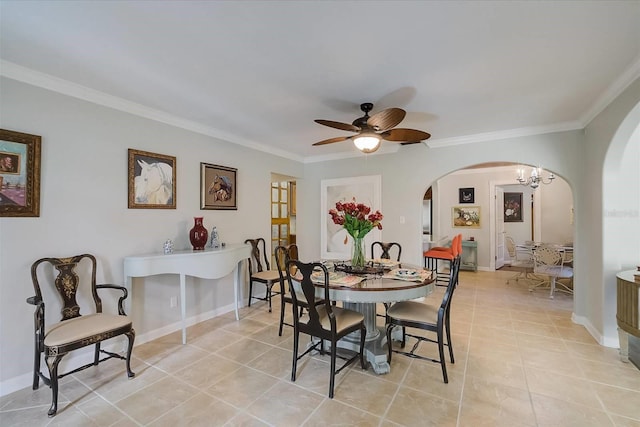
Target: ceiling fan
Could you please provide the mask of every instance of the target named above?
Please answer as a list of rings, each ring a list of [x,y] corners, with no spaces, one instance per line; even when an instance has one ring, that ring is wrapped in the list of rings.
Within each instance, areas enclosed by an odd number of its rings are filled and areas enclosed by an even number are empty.
[[[406,113],[403,109],[397,108],[391,108],[383,110],[371,116],[368,114],[373,108],[373,103],[364,103],[359,106],[365,115],[355,120],[351,124],[319,119],[314,120],[316,123],[341,130],[357,132],[357,135],[336,137],[314,143],[313,146],[317,146],[350,140],[352,140],[357,148],[365,153],[371,153],[376,151],[379,147],[382,140],[401,143],[403,145],[418,143],[429,138],[430,134],[419,130],[400,128],[393,128],[397,125],[404,119]]]

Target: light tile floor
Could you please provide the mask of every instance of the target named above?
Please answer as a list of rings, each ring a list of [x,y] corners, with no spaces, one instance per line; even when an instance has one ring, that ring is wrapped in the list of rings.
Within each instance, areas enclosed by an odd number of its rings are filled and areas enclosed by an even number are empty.
[[[77,426],[301,426],[351,425],[368,426],[640,426],[640,370],[619,360],[617,350],[599,346],[584,328],[571,322],[572,297],[559,292],[553,301],[543,289],[530,293],[524,283],[504,283],[513,272],[461,272],[460,284],[453,298],[452,327],[456,364],[448,364],[450,382],[444,385],[439,365],[394,354],[390,374],[378,376],[355,365],[338,375],[334,400],[327,398],[329,374],[327,356],[305,358],[299,365],[297,382],[290,382],[292,330],[286,326],[283,337],[277,337],[278,305],[270,315],[263,302],[243,309],[241,321],[235,321],[233,312],[201,323],[188,329],[188,345],[180,345],[180,332],[135,347],[133,367],[138,376],[127,381],[123,363],[114,360],[62,379],[58,416],[50,419],[45,415],[50,403],[50,390],[45,386],[36,391],[27,388],[0,398],[0,426],[35,426],[54,425]],[[421,344],[420,351],[434,354],[435,347]],[[430,298],[440,299],[443,287],[438,289]]]

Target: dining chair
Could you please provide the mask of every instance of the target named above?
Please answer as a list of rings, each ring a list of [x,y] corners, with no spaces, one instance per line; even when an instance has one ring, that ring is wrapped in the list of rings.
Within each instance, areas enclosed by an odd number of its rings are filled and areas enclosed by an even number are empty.
[[[286,279],[286,263],[290,260],[298,260],[298,248],[296,244],[290,244],[286,246],[280,245],[275,248],[275,258],[282,288],[280,293],[281,299],[279,331],[279,336],[282,336],[283,325],[292,326],[293,328],[293,324],[286,323],[284,319],[285,315],[285,307],[287,303],[292,305],[293,301],[290,293],[291,290]]]
[[[27,299],[27,303],[35,306],[34,320],[35,346],[33,382],[32,389],[38,390],[40,377],[52,390],[52,402],[48,412],[49,418],[57,414],[59,379],[71,374],[98,364],[112,358],[124,359],[128,378],[132,378],[136,375],[131,371],[130,362],[135,336],[131,318],[127,317],[122,304],[129,294],[125,287],[109,284],[96,284],[97,260],[91,253],[64,258],[43,258],[34,262],[31,267],[31,274],[35,295]],[[58,373],[59,362],[70,352],[91,345],[95,345],[92,362],[62,374]],[[127,336],[128,341],[126,356],[101,349],[101,342],[121,335]],[[117,302],[118,314],[103,313],[102,301],[99,295],[105,289],[122,293]],[[43,294],[47,297],[47,306],[52,307],[62,304],[61,310],[62,318],[60,322],[47,324],[45,312],[45,298]],[[49,372],[49,378],[41,370],[41,359],[42,353]],[[47,285],[44,294],[41,290],[41,283]],[[100,359],[102,353],[108,357]]]
[[[255,239],[247,239],[244,243],[250,243],[252,248],[250,256],[248,260],[249,280],[249,295],[248,306],[251,306],[252,299],[256,299],[268,302],[269,312],[272,312],[272,296],[277,295],[282,291],[283,287],[278,270],[271,270],[270,265],[266,251],[266,242],[262,237]],[[254,282],[260,283],[266,286],[265,298],[253,295],[253,286]],[[273,287],[276,283],[280,283],[280,292],[274,291]]]
[[[371,258],[374,259],[378,258],[383,259],[391,259],[391,253],[394,247],[397,247],[397,252],[396,261],[400,261],[402,250],[402,248],[400,244],[396,242],[384,242],[376,241],[371,244]],[[376,252],[375,248],[379,246],[381,253],[379,257],[376,257]]]
[[[449,281],[442,300],[439,305],[432,304],[428,302],[408,301],[401,301],[394,304],[387,310],[387,321],[386,332],[388,347],[388,363],[391,363],[392,353],[398,353],[413,358],[417,358],[441,364],[444,383],[448,383],[444,346],[448,347],[450,362],[455,364],[450,329],[450,310],[453,294],[458,284],[458,277],[460,265],[460,257],[456,250],[456,254],[451,264]],[[398,350],[393,348],[392,341],[392,331],[397,326],[401,326],[403,330],[402,349],[406,344],[406,337],[416,338],[416,342],[410,351]],[[438,344],[439,360],[416,354],[419,344],[424,341]],[[428,331],[436,334],[436,339],[421,335],[416,335],[405,331],[406,327]]]
[[[432,270],[436,275],[436,286],[439,282],[443,284],[438,286],[447,286],[449,282],[449,274],[445,273],[440,273],[438,270],[438,261],[442,260],[449,263],[449,271],[451,271],[452,263],[455,257],[454,252],[454,247],[457,254],[462,254],[462,234],[458,234],[452,239],[451,246],[447,247],[434,247],[423,253],[424,259],[424,267]]]
[[[573,289],[566,285],[556,280],[559,279],[568,279],[573,277],[573,269],[565,263],[564,258],[566,251],[558,249],[555,245],[544,244],[535,248],[533,253],[534,257],[534,273],[549,276],[550,292],[549,298],[554,298],[555,290],[573,294]],[[529,286],[529,291],[533,291],[541,285]]]
[[[371,246],[371,258],[374,259],[378,258],[383,259],[387,259],[391,260],[391,252],[395,246],[397,249],[397,254],[396,261],[400,261],[401,258],[402,248],[400,244],[396,242],[386,242],[374,241]],[[376,257],[376,249],[379,245],[381,252],[380,257]],[[391,303],[384,303],[385,313]],[[378,317],[386,318],[386,314],[377,314]]]
[[[286,274],[293,302],[294,334],[292,370],[291,381],[296,382],[297,362],[304,356],[314,350],[325,355],[324,340],[330,341],[330,373],[329,398],[333,398],[334,392],[335,376],[359,357],[362,369],[366,369],[364,358],[364,347],[366,332],[363,313],[332,305],[329,293],[329,272],[323,264],[317,262],[311,263],[305,263],[298,260],[288,260]],[[336,354],[338,341],[347,335],[359,331],[360,335],[360,341],[359,352],[350,357]],[[309,347],[298,357],[299,336],[301,332],[319,340]],[[323,297],[316,299],[316,286],[314,282],[319,282]],[[336,370],[336,357],[345,361],[340,368]],[[300,308],[305,308],[308,313],[304,317],[300,315]],[[299,293],[294,284],[294,279],[299,285]],[[291,275],[296,270],[295,276]]]
[[[510,266],[520,270],[518,273],[508,278],[506,282],[508,284],[512,281],[517,281],[522,280],[526,281],[531,285],[537,284],[542,281],[529,273],[533,273],[534,264],[533,255],[533,251],[531,247],[517,246],[511,236],[505,236],[505,245],[510,258]]]

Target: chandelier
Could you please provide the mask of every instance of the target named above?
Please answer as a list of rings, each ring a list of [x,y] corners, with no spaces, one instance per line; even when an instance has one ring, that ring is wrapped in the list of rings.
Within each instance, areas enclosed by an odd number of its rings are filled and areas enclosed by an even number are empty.
[[[546,180],[542,175],[542,169],[539,167],[536,168],[534,166],[531,170],[530,176],[525,178],[525,172],[524,168],[518,168],[517,174],[517,181],[522,185],[529,186],[534,189],[538,188],[540,184],[550,184],[555,178],[554,174],[550,172]]]

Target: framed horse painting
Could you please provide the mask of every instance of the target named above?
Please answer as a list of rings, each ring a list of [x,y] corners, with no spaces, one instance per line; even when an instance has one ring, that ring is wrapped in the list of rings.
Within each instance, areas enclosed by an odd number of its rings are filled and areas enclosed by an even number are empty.
[[[128,209],[176,209],[176,157],[132,149],[128,149]]]
[[[237,210],[237,169],[233,168],[205,163],[201,163],[201,184],[200,188],[201,194],[201,210]]]

